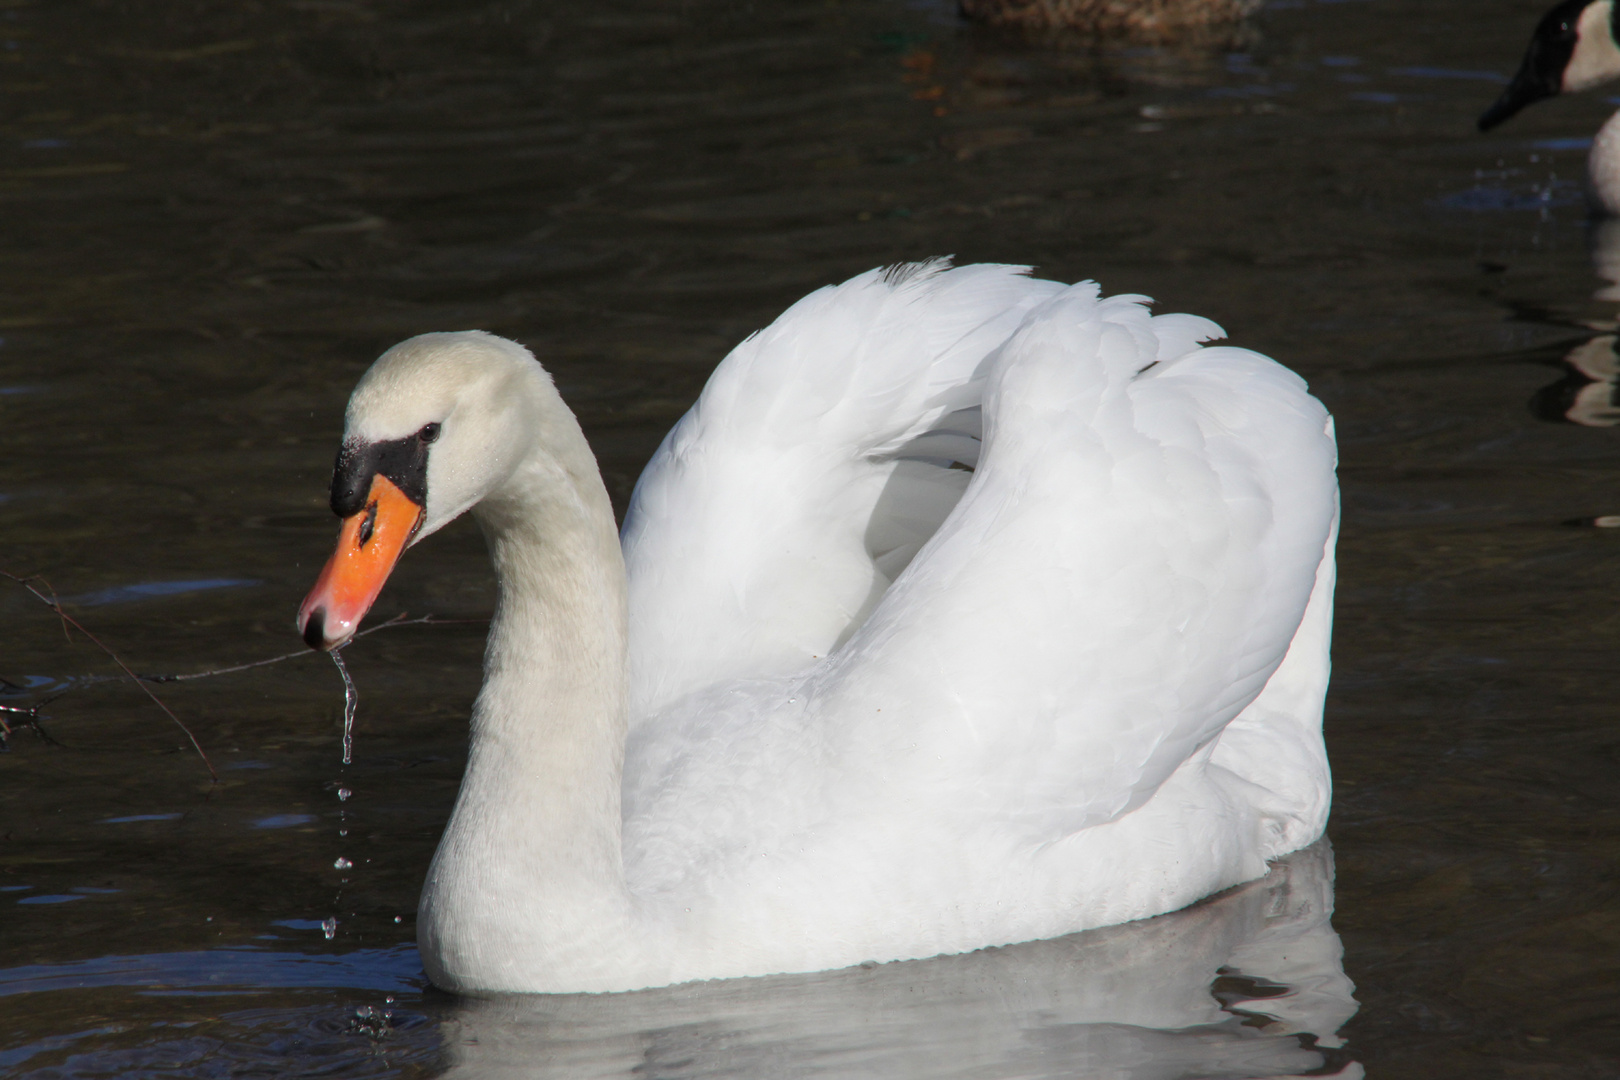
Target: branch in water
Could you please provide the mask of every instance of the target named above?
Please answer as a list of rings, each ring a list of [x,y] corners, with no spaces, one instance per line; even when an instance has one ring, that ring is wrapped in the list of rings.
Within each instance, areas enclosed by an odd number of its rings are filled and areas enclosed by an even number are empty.
[[[186,681],[243,671],[280,662],[291,659],[319,655],[315,650],[306,648],[264,659],[212,670],[182,674],[143,674],[138,677],[148,682],[165,683]],[[482,619],[441,619],[431,615],[407,619],[407,613],[401,613],[393,618],[356,634],[351,641],[387,628],[418,625],[458,625],[487,623]]]
[[[30,729],[46,743],[57,746],[62,745],[43,728],[41,710],[52,701],[62,695],[58,694],[28,707],[0,705],[0,752],[8,751],[10,747],[10,738],[15,732],[24,728]],[[8,688],[17,685],[0,678]],[[8,722],[7,716],[13,718]]]
[[[20,585],[55,612],[62,621],[65,636],[72,642],[69,626],[77,630],[106,654],[184,733],[208,770],[213,781],[217,783],[219,779],[217,772],[190,728],[128,667],[118,655],[63,609],[54,592],[46,581],[37,575],[25,578],[0,569],[0,575]],[[34,586],[36,581],[48,591],[49,596]],[[38,730],[36,717],[33,726]]]
[[[104,652],[182,730],[216,782],[220,778],[193,733],[146,684],[180,682],[239,672],[296,658],[317,655],[308,648],[260,660],[199,672],[180,674],[136,674],[116,654],[63,609],[53,590],[45,580],[37,575],[25,578],[0,569],[0,575],[22,586],[59,616],[66,639],[72,643],[71,630],[77,630]],[[17,730],[27,726],[47,741],[58,745],[39,724],[39,710],[59,695],[26,708],[0,705],[0,752],[9,748],[9,736]],[[408,619],[406,612],[354,635],[354,640],[387,628],[421,625],[459,625],[487,623],[488,619],[441,619],[431,615]],[[346,722],[352,725],[354,703],[352,689],[346,695]],[[21,688],[1,678],[7,687]],[[8,722],[6,716],[23,717]],[[42,593],[35,582],[47,591]]]

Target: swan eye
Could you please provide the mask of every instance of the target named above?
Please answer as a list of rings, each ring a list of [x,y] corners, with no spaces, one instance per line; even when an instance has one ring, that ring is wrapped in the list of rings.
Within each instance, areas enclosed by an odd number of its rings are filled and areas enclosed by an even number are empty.
[[[423,427],[418,433],[418,437],[420,441],[426,444],[433,443],[439,437],[441,426],[438,422],[431,422]]]

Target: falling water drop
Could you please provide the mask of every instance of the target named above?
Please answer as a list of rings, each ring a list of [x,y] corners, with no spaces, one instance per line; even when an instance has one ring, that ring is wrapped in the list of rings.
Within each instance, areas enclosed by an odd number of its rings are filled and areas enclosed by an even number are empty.
[[[333,865],[335,869],[342,870],[350,869],[353,865],[351,861],[344,857],[339,856],[335,861]]]
[[[323,930],[326,940],[332,940],[335,936],[338,920],[334,917],[330,917],[321,922],[321,929]]]
[[[352,794],[351,790],[345,787],[339,787],[337,791],[338,798],[342,801],[346,801]]]
[[[352,749],[352,731],[358,703],[358,695],[354,683],[341,658],[340,650],[334,648],[329,654],[332,658],[344,682],[345,694],[344,727],[342,764],[347,765],[351,763]]]

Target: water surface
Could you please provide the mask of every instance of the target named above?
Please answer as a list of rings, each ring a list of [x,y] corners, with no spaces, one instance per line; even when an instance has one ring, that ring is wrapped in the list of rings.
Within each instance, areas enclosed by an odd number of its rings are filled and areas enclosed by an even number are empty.
[[[1023,42],[958,26],[949,3],[476,3],[296,0],[156,6],[9,0],[0,14],[0,569],[42,573],[90,629],[142,672],[187,673],[296,650],[291,618],[336,532],[324,496],[346,393],[378,351],[417,331],[483,327],[534,347],[580,415],[620,508],[642,464],[725,351],[807,290],[883,263],[932,255],[1018,262],[1204,315],[1303,373],[1339,420],[1345,512],[1328,740],[1335,767],[1335,891],[1319,852],[1310,918],[1281,901],[1293,870],[1165,921],[968,958],[594,1002],[463,1004],[426,988],[412,949],[416,892],[456,788],[492,590],[480,539],[465,521],[410,554],[376,609],[456,621],[380,631],[346,652],[362,695],[353,765],[339,765],[343,698],[336,671],[315,657],[157,688],[214,760],[217,785],[170,721],[22,589],[1,588],[0,704],[45,706],[50,743],[18,731],[0,768],[0,1071],[22,1076],[493,1075],[510,1066],[562,1075],[986,1075],[1272,1076],[1308,1071],[1402,1077],[1613,1076],[1620,1053],[1616,652],[1620,530],[1565,525],[1620,513],[1614,433],[1603,422],[1616,273],[1580,195],[1584,142],[1611,107],[1597,97],[1546,102],[1485,137],[1471,126],[1520,57],[1536,4],[1285,0],[1227,46],[1153,50]],[[1318,947],[1307,969],[1267,962],[1267,926],[1307,926]]]

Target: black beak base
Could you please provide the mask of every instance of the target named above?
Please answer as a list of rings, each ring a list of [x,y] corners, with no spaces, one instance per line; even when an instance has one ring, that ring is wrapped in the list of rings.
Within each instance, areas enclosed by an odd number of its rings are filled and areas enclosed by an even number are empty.
[[[374,475],[383,475],[419,507],[425,506],[429,447],[432,440],[419,433],[395,440],[368,443],[355,439],[347,440],[341,445],[334,468],[330,502],[333,513],[345,519],[362,510]]]

